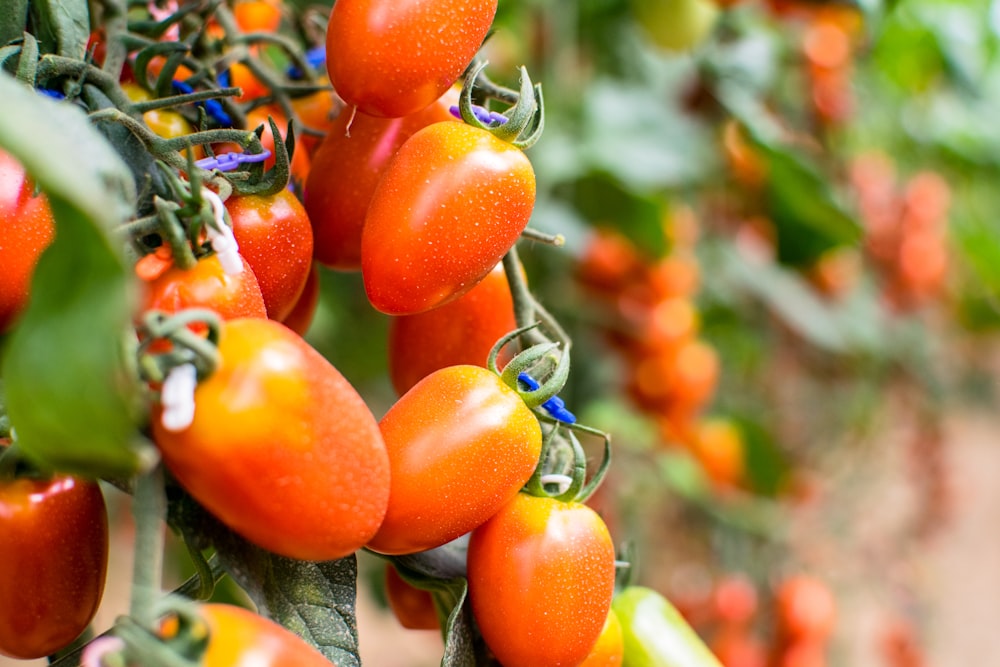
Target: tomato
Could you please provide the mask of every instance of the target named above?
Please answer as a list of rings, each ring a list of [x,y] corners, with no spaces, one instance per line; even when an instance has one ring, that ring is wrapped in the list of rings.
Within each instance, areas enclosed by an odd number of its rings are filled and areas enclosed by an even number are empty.
[[[806,575],[797,575],[784,580],[779,586],[775,594],[776,614],[778,626],[785,635],[794,638],[825,640],[833,631],[836,621],[836,602],[830,590],[824,582]]]
[[[466,533],[484,522],[521,489],[536,468],[541,450],[541,430],[537,419],[518,394],[493,373],[476,366],[453,366],[430,374],[406,393],[391,407],[379,424],[388,451],[391,470],[389,502],[384,521],[368,547],[377,552],[389,554],[412,553],[439,546]]]
[[[223,322],[219,343],[220,366],[196,387],[194,423],[180,432],[165,431],[156,412],[152,424],[154,439],[168,468],[191,495],[236,532],[265,549],[293,558],[322,561],[343,557],[359,549],[374,535],[384,515],[389,493],[389,462],[376,420],[360,396],[333,366],[296,334],[276,321],[246,318]]]
[[[621,622],[625,648],[623,667],[721,667],[718,660],[670,602],[655,590],[639,586],[629,586],[615,596],[613,607]]]
[[[174,266],[147,284],[145,308],[160,310],[171,313],[187,308],[197,307],[208,308],[215,311],[224,319],[232,319],[240,317],[252,317],[263,318],[267,316],[264,301],[254,273],[244,258],[244,271],[233,276],[226,273],[216,255],[210,255],[199,260],[193,268],[187,270]]]
[[[609,609],[605,624],[596,643],[580,667],[620,667],[623,661],[624,647],[621,625],[613,609]]]
[[[505,335],[516,328],[511,294],[502,264],[498,264],[478,285],[461,297],[441,307],[419,314],[402,316],[391,319],[388,337],[388,363],[391,380],[397,392],[403,394],[424,377],[441,368],[463,364],[485,366],[488,354],[495,343]]]
[[[443,122],[423,128],[402,145],[375,189],[362,234],[362,269],[367,296],[376,309],[393,315],[412,314],[435,308],[464,294],[489,273],[516,241],[528,223],[535,201],[535,175],[525,153],[485,131],[462,123]]]
[[[497,10],[497,0],[346,0],[338,0],[330,16],[327,32],[327,69],[331,83],[342,99],[367,114],[385,117],[403,117],[427,107],[455,82],[472,60],[486,36]]]
[[[41,658],[67,646],[85,630],[96,612],[103,594],[109,549],[108,524],[104,499],[98,484],[66,476],[59,476],[46,480],[21,478],[0,481],[0,578],[0,654],[21,659]]]
[[[324,90],[301,97],[293,98],[290,103],[299,120],[304,127],[329,133],[335,120],[338,116],[334,113],[336,100],[333,92]],[[298,142],[312,158],[321,143],[322,137],[303,132],[296,136]]]
[[[169,109],[154,109],[143,113],[143,121],[157,135],[165,139],[170,139],[188,135],[194,131],[192,125],[179,112]],[[134,102],[145,101],[152,99],[152,95],[136,83],[126,83],[121,85],[128,98]],[[194,147],[195,160],[203,157],[205,151],[200,147]]]
[[[635,14],[646,34],[655,45],[665,50],[678,52],[689,51],[705,41],[714,26],[719,13],[717,5],[711,0],[633,0]]]
[[[312,230],[309,219],[301,203],[291,192],[286,189],[269,196],[251,195],[231,197],[226,203],[240,252],[252,269],[259,285],[268,316],[272,319],[282,320],[291,312],[304,288],[312,266],[313,242]]]
[[[265,169],[273,167],[275,160],[274,154],[275,148],[273,135],[268,120],[268,116],[272,117],[277,125],[282,138],[286,138],[286,132],[288,120],[279,107],[272,105],[267,105],[250,110],[247,114],[247,129],[254,130],[263,124],[264,129],[261,139],[262,147],[266,150],[270,151],[272,155],[264,161]],[[305,182],[310,171],[311,163],[307,150],[300,150],[298,143],[298,138],[296,134],[296,146],[290,166],[291,174],[294,179],[300,182]]]
[[[331,663],[326,657],[296,634],[274,622],[246,609],[226,604],[204,604],[199,607],[199,614],[209,628],[209,642],[201,663],[204,667],[330,667]]]
[[[8,329],[28,302],[31,277],[39,257],[52,240],[55,232],[53,216],[47,198],[43,195],[34,196],[34,185],[27,176],[25,169],[8,153],[0,151],[0,245],[0,264],[3,268],[0,278],[0,334]]]
[[[313,264],[302,292],[289,314],[282,320],[283,324],[303,337],[309,329],[318,304],[320,293],[319,274],[317,266]]]
[[[387,563],[385,574],[386,593],[390,607],[400,624],[407,629],[424,630],[440,630],[440,624],[434,604],[433,597],[429,591],[416,588],[403,579],[393,565]]]
[[[378,118],[362,113],[343,112],[337,118],[313,157],[313,168],[305,185],[304,202],[314,227],[316,260],[331,268],[341,270],[356,270],[361,268],[361,238],[366,213],[377,184],[389,162],[404,142],[418,130],[433,123],[456,119],[449,113],[447,96],[437,103],[407,117],[391,119]]]
[[[246,32],[276,32],[280,25],[282,16],[281,3],[277,0],[238,0],[233,6],[233,15],[241,31]]]
[[[519,493],[484,524],[473,531],[468,548],[468,581],[472,611],[487,645],[504,667],[577,665],[585,659],[597,642],[606,622],[614,588],[615,556],[611,537],[602,519],[586,505]]]
[[[230,85],[241,89],[241,94],[234,99],[240,102],[247,102],[264,96],[269,94],[270,90],[264,82],[260,81],[248,66],[241,62],[234,62],[229,68]],[[248,125],[252,129],[256,127],[257,124]],[[266,115],[262,121],[266,123]],[[276,117],[276,114],[272,112],[271,115]]]

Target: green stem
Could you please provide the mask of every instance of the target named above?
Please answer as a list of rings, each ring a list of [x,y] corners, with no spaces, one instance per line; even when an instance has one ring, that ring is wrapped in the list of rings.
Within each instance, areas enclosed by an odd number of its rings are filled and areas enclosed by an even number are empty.
[[[191,579],[195,580],[196,586],[189,597],[199,600],[208,600],[213,594],[216,582],[216,578],[212,563],[217,560],[214,553],[210,559],[206,559],[191,537],[187,533],[183,533],[183,540],[196,571],[196,573]]]
[[[528,327],[536,323],[536,302],[530,293],[523,273],[516,246],[512,246],[503,259],[503,265],[513,302],[515,319],[518,328]],[[524,334],[526,344],[528,345],[548,342],[544,335],[535,329],[531,329]]]
[[[49,83],[51,79],[66,77],[76,79],[82,78],[82,83],[89,83],[95,86],[119,109],[128,109],[132,103],[118,84],[118,80],[106,72],[83,61],[47,53],[39,61],[37,76],[38,86],[49,88]]]
[[[30,86],[34,87],[39,55],[39,49],[37,41],[34,36],[25,31],[15,78]]]
[[[522,238],[551,245],[555,247],[561,247],[565,245],[565,236],[561,234],[552,235],[530,228],[525,228],[521,234]]]
[[[234,87],[201,91],[179,95],[174,95],[166,97],[137,102],[133,104],[133,110],[138,113],[144,113],[151,110],[171,107],[208,100],[231,97],[239,94],[241,89]]]
[[[127,32],[127,0],[102,0],[101,4],[104,10],[103,21],[106,35],[105,48],[105,58],[101,68],[105,72],[116,79],[120,79],[121,73],[128,56],[128,49],[120,37]]]
[[[158,464],[137,479],[133,504],[133,513],[136,526],[132,589],[130,603],[130,615],[140,627],[154,632],[156,625],[155,606],[162,594],[161,587],[164,538],[163,533],[163,521],[166,514],[166,499],[164,489],[164,475],[162,465]]]

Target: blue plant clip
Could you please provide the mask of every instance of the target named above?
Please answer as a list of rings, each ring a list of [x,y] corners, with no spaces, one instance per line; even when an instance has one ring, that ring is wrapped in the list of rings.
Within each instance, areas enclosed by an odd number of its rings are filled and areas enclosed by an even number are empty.
[[[66,97],[62,92],[55,90],[44,88],[36,88],[35,90],[39,93],[56,100],[64,100]]]
[[[214,157],[204,158],[196,161],[195,165],[203,169],[210,170],[214,169],[225,172],[234,170],[240,165],[244,163],[251,163],[260,162],[270,157],[271,152],[265,149],[262,153],[252,154],[237,152],[223,153]]]
[[[493,126],[503,125],[508,122],[508,118],[497,112],[489,110],[479,105],[472,105],[473,112],[477,119],[486,124]],[[452,105],[449,109],[450,113],[457,118],[461,119],[461,113],[458,106]]]
[[[570,424],[577,422],[576,416],[565,408],[565,401],[557,396],[554,396],[540,405],[553,418],[559,421]],[[518,375],[518,381],[527,386],[530,391],[535,391],[540,388],[540,384],[526,372],[523,372]]]
[[[318,68],[324,64],[326,59],[326,45],[321,45],[309,49],[305,54],[306,61],[311,67]],[[285,72],[290,79],[300,79],[304,77],[304,73],[294,65],[290,65]]]
[[[203,106],[207,114],[220,125],[228,127],[232,127],[233,123],[232,119],[224,109],[218,100],[207,100],[195,104]],[[193,87],[183,81],[177,80],[172,80],[172,86],[177,92],[183,94],[189,94],[194,92]]]

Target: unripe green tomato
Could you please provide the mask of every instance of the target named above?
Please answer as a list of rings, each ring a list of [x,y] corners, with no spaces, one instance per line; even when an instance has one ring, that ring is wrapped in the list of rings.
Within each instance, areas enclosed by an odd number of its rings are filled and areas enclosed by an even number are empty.
[[[719,12],[717,5],[711,0],[633,0],[633,6],[636,17],[651,41],[657,46],[666,50],[680,52],[688,51],[699,45],[709,34],[714,25]]]
[[[623,667],[722,667],[718,660],[680,614],[666,598],[654,590],[639,586],[629,586],[615,596],[612,606],[620,621],[624,640],[624,658]]]

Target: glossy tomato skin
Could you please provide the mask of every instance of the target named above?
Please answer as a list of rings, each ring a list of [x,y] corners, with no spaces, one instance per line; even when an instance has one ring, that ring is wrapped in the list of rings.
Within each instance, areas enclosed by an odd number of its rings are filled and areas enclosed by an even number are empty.
[[[542,667],[581,664],[595,645],[605,625],[613,594],[615,569],[614,546],[606,525],[596,513],[585,505],[520,493],[471,534],[468,552],[469,592],[473,613],[488,647],[505,667]]]
[[[253,271],[244,258],[243,272],[232,276],[225,272],[217,256],[211,255],[199,260],[193,268],[187,270],[174,266],[146,285],[145,306],[147,310],[161,310],[170,314],[186,308],[206,308],[216,311],[224,320],[244,317],[267,318],[267,314],[262,294]]]
[[[166,432],[154,410],[153,433],[167,466],[185,489],[210,511],[242,536],[266,549],[291,558],[321,561],[343,557],[359,549],[374,535],[384,515],[389,493],[389,462],[376,420],[358,393],[329,362],[287,327],[272,320],[246,318],[223,322],[219,347],[221,363],[214,373],[196,386],[194,422],[182,432]]]
[[[389,503],[383,523],[367,547],[384,554],[408,554],[436,547],[467,533],[487,520],[527,482],[537,464],[541,448],[541,431],[538,421],[517,393],[490,371],[476,366],[456,366],[442,369],[425,378],[396,402],[379,423],[389,456],[391,470]]]
[[[208,627],[210,639],[202,662],[203,667],[330,667],[331,662],[317,650],[291,631],[274,622],[248,610],[228,604],[204,604],[199,607],[199,614]]]
[[[535,175],[529,160],[519,149],[478,128],[466,124],[446,122],[424,127],[402,145],[374,192],[362,234],[362,269],[366,291],[373,306],[384,313],[396,315],[412,314],[429,310],[461,296],[487,275],[513,245],[527,225],[535,200]]]
[[[623,661],[624,651],[624,645],[621,625],[613,609],[609,609],[608,615],[598,640],[580,667],[620,667]]]
[[[319,302],[320,291],[319,274],[316,264],[314,263],[310,272],[303,290],[291,311],[282,321],[283,324],[301,336],[305,336],[311,324]]]
[[[54,219],[46,197],[42,195],[34,196],[34,184],[28,179],[25,169],[8,153],[0,151],[0,243],[0,264],[3,268],[0,278],[0,334],[8,329],[27,303],[31,278],[38,258],[54,237]]]
[[[330,15],[327,33],[327,72],[336,91],[347,104],[371,115],[386,117],[400,117],[417,112],[431,104],[457,80],[479,49],[492,23],[497,7],[496,0],[339,0]]]
[[[398,621],[404,628],[418,630],[440,630],[440,624],[434,604],[433,597],[429,591],[416,588],[403,579],[393,565],[387,563],[385,575],[386,594],[390,607]]]
[[[252,269],[260,287],[268,318],[282,320],[291,312],[303,290],[312,267],[313,241],[312,228],[304,207],[291,192],[286,189],[269,196],[251,195],[231,197],[226,203],[240,252]]]
[[[426,376],[439,369],[460,364],[485,366],[489,352],[499,339],[516,328],[511,294],[502,264],[498,264],[484,279],[465,295],[438,308],[422,313],[393,318],[389,325],[388,358],[389,374],[395,389],[401,395]]]
[[[457,120],[447,111],[451,96],[447,96],[418,112],[401,118],[385,119],[358,112],[353,115],[348,111],[339,115],[313,157],[313,166],[305,186],[304,203],[313,226],[315,242],[314,255],[318,262],[337,270],[352,271],[361,269],[361,239],[365,217],[377,184],[392,158],[405,141],[417,131],[433,123]]]
[[[98,484],[65,475],[46,480],[20,479],[0,481],[0,641],[0,654],[20,659],[42,658],[67,646],[85,630],[96,612],[103,594],[108,558],[108,523],[103,496]]]

